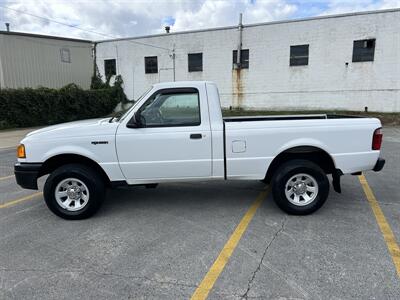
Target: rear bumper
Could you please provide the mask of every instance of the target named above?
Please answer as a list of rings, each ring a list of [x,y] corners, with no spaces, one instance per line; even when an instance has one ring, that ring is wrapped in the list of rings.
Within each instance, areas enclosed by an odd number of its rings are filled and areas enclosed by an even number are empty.
[[[16,163],[14,166],[14,171],[16,179],[17,184],[26,189],[32,189],[36,190],[38,189],[37,180],[42,164],[40,163]]]
[[[373,171],[377,172],[382,170],[385,164],[385,159],[381,158],[378,158],[378,159],[373,169]]]

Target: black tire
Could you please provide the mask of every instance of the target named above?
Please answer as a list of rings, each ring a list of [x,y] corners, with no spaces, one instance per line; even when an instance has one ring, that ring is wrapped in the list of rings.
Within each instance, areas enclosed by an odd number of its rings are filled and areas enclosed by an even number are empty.
[[[44,188],[44,198],[48,207],[53,213],[62,218],[70,220],[76,220],[88,218],[95,214],[100,207],[105,197],[105,184],[100,175],[95,172],[94,170],[87,166],[79,164],[67,164],[53,171],[47,179]],[[83,208],[76,211],[70,211],[64,208],[57,202],[55,194],[56,190],[58,184],[68,178],[72,178],[77,179],[85,184],[88,190],[89,196],[86,204]]]
[[[289,214],[298,215],[305,215],[313,213],[323,205],[327,199],[329,192],[329,181],[324,171],[319,166],[312,162],[307,160],[292,160],[284,163],[277,169],[272,180],[272,191],[274,200],[281,209]],[[305,174],[312,177],[316,182],[318,189],[315,197],[309,197],[314,199],[309,204],[303,205],[307,202],[303,196],[299,196],[300,201],[306,201],[303,203],[297,205],[293,204],[295,195],[291,195],[292,203],[288,198],[286,194],[286,185],[294,176],[298,176],[300,174]],[[293,192],[292,188],[288,185],[288,194]],[[313,181],[309,186],[314,185]],[[313,195],[311,191],[309,195]]]

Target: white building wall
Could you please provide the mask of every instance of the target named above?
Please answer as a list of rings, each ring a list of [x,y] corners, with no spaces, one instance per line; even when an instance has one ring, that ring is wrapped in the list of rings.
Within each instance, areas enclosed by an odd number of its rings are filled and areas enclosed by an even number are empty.
[[[52,88],[59,88],[71,83],[75,83],[85,89],[89,89],[93,70],[92,46],[91,42],[84,42],[27,36],[9,33],[3,34],[0,33],[0,88],[16,88],[31,87],[35,88],[41,86]],[[61,55],[60,51],[62,48],[70,50],[70,63],[61,61]]]
[[[243,30],[243,49],[249,49],[250,56],[249,69],[243,69],[239,72],[232,69],[232,50],[237,48],[239,30],[235,27],[182,33],[174,33],[138,38],[100,42],[97,46],[97,62],[99,69],[104,76],[104,59],[117,58],[117,73],[122,75],[125,85],[125,91],[129,99],[136,99],[155,82],[173,80],[173,64],[170,51],[137,44],[144,43],[171,49],[175,46],[176,59],[175,64],[176,80],[210,80],[216,82],[219,88],[223,106],[278,110],[283,109],[332,109],[363,110],[366,105],[370,111],[400,111],[400,9],[377,12],[352,14],[317,18],[305,20],[246,25]],[[352,62],[353,40],[376,38],[374,62]],[[289,66],[290,45],[309,44],[309,66]],[[203,52],[203,72],[188,72],[188,53]],[[144,74],[144,56],[158,56],[159,74]]]

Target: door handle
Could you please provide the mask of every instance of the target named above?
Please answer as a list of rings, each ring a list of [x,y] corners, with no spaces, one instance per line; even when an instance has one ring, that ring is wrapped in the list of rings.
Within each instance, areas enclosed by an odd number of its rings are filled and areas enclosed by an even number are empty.
[[[190,139],[201,139],[202,138],[202,134],[190,134]]]

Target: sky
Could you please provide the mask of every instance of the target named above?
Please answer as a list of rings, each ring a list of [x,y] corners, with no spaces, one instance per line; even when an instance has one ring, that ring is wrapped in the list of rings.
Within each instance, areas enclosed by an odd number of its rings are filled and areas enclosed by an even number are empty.
[[[393,8],[400,8],[400,0],[309,0],[209,0],[133,0],[129,1],[109,0],[66,0],[19,0],[15,1],[0,0],[0,30],[5,30],[5,22],[9,22],[11,31],[16,31],[98,40],[122,37],[129,37],[162,33],[166,25],[171,26],[171,32],[236,25],[238,23],[239,13],[243,13],[243,23],[247,24],[342,13]]]

